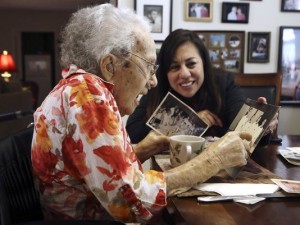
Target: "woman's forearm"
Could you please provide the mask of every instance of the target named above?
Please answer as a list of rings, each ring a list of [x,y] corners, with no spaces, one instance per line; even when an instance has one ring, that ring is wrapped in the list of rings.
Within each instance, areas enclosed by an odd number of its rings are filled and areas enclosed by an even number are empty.
[[[204,151],[198,159],[195,158],[188,162],[182,165],[172,169],[165,172],[166,181],[167,185],[167,196],[173,196],[188,190],[192,187],[204,182],[219,172],[219,167],[210,155],[208,151]]]

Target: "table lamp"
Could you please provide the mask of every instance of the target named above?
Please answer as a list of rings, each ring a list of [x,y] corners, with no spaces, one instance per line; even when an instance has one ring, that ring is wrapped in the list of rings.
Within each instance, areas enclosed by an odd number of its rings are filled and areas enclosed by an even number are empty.
[[[4,50],[2,55],[1,53],[0,56],[0,72],[2,73],[1,75],[7,83],[8,81],[9,83],[9,79],[11,76],[10,72],[15,72],[16,70],[15,62],[14,61],[12,55],[8,54],[8,52]]]

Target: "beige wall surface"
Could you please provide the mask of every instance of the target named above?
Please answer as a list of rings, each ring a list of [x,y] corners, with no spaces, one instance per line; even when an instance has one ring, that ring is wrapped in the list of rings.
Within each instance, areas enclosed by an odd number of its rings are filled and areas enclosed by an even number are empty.
[[[279,119],[278,134],[279,134],[300,135],[300,106],[296,107],[284,106],[286,107],[281,107],[279,115]]]

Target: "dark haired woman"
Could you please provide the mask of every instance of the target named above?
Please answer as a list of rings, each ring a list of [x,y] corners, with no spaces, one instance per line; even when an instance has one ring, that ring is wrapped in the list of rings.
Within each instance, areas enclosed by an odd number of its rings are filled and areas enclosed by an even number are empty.
[[[207,136],[216,136],[221,137],[226,133],[231,123],[240,109],[245,99],[239,87],[234,81],[234,76],[230,73],[218,69],[212,68],[208,51],[199,37],[195,32],[189,30],[177,29],[168,36],[162,45],[158,57],[157,62],[160,66],[157,72],[158,85],[145,96],[141,99],[140,104],[132,115],[128,118],[126,128],[133,143],[136,143],[143,139],[149,132],[150,128],[146,126],[146,122],[162,100],[169,91],[195,110],[201,119],[207,123],[210,127],[205,134]],[[273,131],[277,125],[278,121],[276,116],[269,127]],[[258,101],[265,102],[265,98],[259,98]]]

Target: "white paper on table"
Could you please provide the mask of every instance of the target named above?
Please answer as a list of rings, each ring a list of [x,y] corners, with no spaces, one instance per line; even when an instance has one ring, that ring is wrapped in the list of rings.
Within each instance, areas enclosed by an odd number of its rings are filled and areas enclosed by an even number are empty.
[[[245,204],[249,204],[247,205],[251,204],[252,205],[264,200],[266,199],[261,197],[255,197],[254,195],[254,197],[242,199],[233,199],[234,202],[242,203]]]
[[[279,149],[279,152],[281,156],[285,158],[288,162],[294,165],[300,166],[300,148],[298,147],[288,147],[285,149]]]
[[[198,190],[211,192],[215,192],[223,196],[238,196],[247,195],[266,194],[270,194],[275,192],[280,188],[275,184],[264,184],[244,183],[203,183],[193,188]]]
[[[285,148],[295,153],[300,153],[300,147],[287,147]]]

